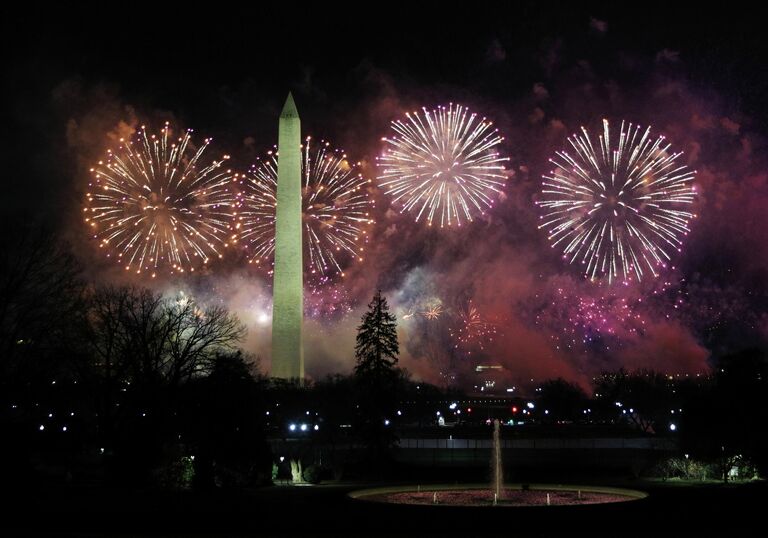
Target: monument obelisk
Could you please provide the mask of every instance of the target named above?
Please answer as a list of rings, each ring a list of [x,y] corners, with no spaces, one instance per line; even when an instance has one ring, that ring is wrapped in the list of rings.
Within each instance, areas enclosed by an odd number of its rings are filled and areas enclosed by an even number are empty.
[[[287,379],[297,378],[303,380],[304,374],[303,335],[303,254],[302,227],[301,137],[300,120],[293,96],[289,93],[279,119],[277,190],[274,269],[273,276],[272,366],[271,377]]]

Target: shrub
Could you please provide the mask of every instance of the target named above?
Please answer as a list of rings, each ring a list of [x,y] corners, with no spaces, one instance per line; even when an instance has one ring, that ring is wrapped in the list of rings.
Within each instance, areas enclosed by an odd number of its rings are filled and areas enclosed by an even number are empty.
[[[194,470],[192,458],[188,456],[181,456],[163,464],[153,472],[155,483],[162,488],[174,490],[186,490],[190,488],[194,477]]]
[[[314,465],[308,465],[303,471],[303,479],[307,482],[312,484],[316,484],[320,482],[322,470],[320,466]]]

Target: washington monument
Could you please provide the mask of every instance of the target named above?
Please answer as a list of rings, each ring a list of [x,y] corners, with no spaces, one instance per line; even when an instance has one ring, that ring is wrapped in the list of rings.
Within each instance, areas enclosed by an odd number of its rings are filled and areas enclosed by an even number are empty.
[[[292,96],[289,92],[279,119],[277,193],[273,295],[272,346],[272,377],[288,379],[295,378],[304,380],[303,327],[303,275],[302,208],[300,119]]]

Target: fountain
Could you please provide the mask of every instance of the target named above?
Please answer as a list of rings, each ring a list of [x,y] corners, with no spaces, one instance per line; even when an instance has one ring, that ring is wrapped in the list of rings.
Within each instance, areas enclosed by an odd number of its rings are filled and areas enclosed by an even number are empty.
[[[630,501],[647,497],[646,493],[639,491],[619,488],[538,484],[510,484],[505,486],[503,477],[501,436],[499,419],[493,421],[493,431],[491,453],[491,491],[488,490],[488,484],[448,485],[390,487],[370,489],[352,492],[348,495],[356,500],[400,504],[414,504],[440,506],[484,506],[505,507],[586,505]]]
[[[500,424],[499,420],[495,418],[494,423],[492,458],[492,482],[494,493],[494,506],[502,498],[503,488],[503,472],[501,460]]]

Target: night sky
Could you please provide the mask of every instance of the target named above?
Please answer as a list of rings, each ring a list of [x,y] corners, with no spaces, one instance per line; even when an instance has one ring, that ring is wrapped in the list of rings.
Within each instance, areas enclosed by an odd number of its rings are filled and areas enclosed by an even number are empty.
[[[3,83],[3,218],[48,223],[61,231],[95,283],[140,283],[106,260],[81,220],[90,167],[120,138],[142,124],[158,130],[165,121],[213,139],[214,152],[231,154],[231,167],[243,170],[277,142],[277,117],[288,90],[294,93],[304,132],[343,148],[371,180],[377,210],[365,261],[349,267],[345,280],[320,291],[321,301],[341,302],[341,313],[315,316],[306,323],[307,373],[314,378],[352,366],[355,329],[364,306],[379,287],[398,316],[403,365],[420,378],[443,384],[452,376],[468,386],[474,364],[504,364],[510,382],[559,376],[583,383],[602,369],[648,367],[671,373],[703,373],[712,357],[767,342],[768,327],[766,311],[768,175],[765,153],[767,76],[762,21],[746,8],[674,7],[645,3],[575,6],[570,3],[479,4],[447,8],[439,3],[417,11],[400,4],[378,4],[365,13],[324,4],[309,8],[175,8],[102,7],[2,14]],[[577,267],[565,264],[538,226],[537,196],[549,159],[581,125],[596,130],[603,118],[649,125],[684,153],[683,162],[696,171],[697,215],[681,252],[659,278],[626,287],[586,281]],[[493,120],[505,138],[501,151],[509,158],[507,185],[495,207],[470,225],[457,229],[428,228],[397,208],[375,184],[375,161],[392,121],[411,110],[458,102]],[[250,328],[246,348],[269,364],[270,277],[250,267],[236,251],[193,278],[164,277],[151,284],[160,292],[188,294],[229,305]],[[455,348],[459,314],[470,302],[493,329],[483,345]],[[438,302],[445,310],[436,321],[414,314]]]

